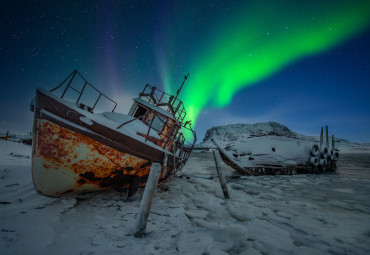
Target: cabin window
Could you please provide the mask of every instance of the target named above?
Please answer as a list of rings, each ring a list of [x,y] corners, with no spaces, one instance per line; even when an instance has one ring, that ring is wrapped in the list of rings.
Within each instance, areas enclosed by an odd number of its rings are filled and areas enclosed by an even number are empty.
[[[147,111],[147,109],[139,105],[138,105],[134,114],[135,119],[136,118],[141,117],[145,115]]]
[[[154,119],[152,124],[152,128],[159,132],[162,130],[164,123],[165,125],[166,119],[166,118],[157,115]]]

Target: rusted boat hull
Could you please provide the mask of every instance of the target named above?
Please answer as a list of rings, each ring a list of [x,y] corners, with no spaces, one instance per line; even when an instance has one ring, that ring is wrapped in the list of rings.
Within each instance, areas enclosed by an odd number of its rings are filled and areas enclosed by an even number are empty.
[[[88,125],[80,121],[81,114],[75,111],[64,104],[46,95],[38,90],[35,105],[35,113],[33,138],[32,171],[34,186],[39,193],[49,196],[57,197],[69,194],[117,188],[130,188],[134,183],[145,186],[152,163],[163,163],[164,151],[156,149],[147,145],[135,142],[132,138],[95,123]],[[164,181],[174,174],[174,161],[172,156],[170,155],[166,173],[162,170],[160,182]]]

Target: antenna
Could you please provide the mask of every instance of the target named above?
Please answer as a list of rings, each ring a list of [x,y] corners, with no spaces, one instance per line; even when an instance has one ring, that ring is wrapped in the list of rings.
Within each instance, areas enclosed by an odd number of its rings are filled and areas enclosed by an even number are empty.
[[[189,75],[189,73],[183,77],[185,78],[184,79],[180,87],[177,91],[176,97],[174,99],[172,105],[173,105],[177,98],[180,93],[181,90],[183,86]]]

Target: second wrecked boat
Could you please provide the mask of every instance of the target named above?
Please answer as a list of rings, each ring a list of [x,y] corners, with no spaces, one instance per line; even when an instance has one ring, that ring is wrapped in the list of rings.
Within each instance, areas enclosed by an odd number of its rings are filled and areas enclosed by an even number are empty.
[[[336,149],[334,136],[331,137],[331,144],[329,140],[328,128],[326,125],[325,140],[322,127],[320,138],[301,135],[291,131],[287,127],[275,122],[270,122],[266,123],[246,124],[237,124],[212,128],[207,131],[204,141],[196,149],[216,148],[220,151],[222,159],[229,165],[242,174],[253,175],[267,175],[319,173],[329,171],[335,171],[339,157],[339,151],[337,147]]]
[[[192,129],[190,123],[184,121],[186,114],[183,103],[177,98],[187,77],[186,76],[176,96],[168,94],[150,85],[146,85],[144,89],[134,101],[128,115],[115,112],[117,103],[102,93],[89,83],[78,71],[74,71],[57,87],[49,91],[41,88],[36,90],[36,96],[31,105],[31,109],[34,113],[32,162],[32,173],[35,189],[45,195],[56,197],[68,194],[115,188],[122,188],[129,189],[129,196],[135,194],[138,188],[145,186],[151,166],[155,162],[163,165],[159,183],[167,179],[184,166],[191,152],[196,141],[196,134]],[[98,106],[111,106],[110,111],[97,113]],[[183,131],[190,132],[185,137]],[[168,158],[167,165],[162,163]]]

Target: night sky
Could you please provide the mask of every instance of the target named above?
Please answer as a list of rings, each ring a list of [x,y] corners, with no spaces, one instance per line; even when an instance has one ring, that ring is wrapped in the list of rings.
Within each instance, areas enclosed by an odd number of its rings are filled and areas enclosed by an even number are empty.
[[[78,70],[91,83],[119,103],[118,112],[127,113],[132,101],[147,83],[173,93],[180,86],[185,74],[190,73],[181,95],[200,140],[204,137],[205,131],[213,126],[241,123],[276,121],[297,132],[310,135],[318,135],[322,125],[328,125],[330,133],[347,140],[359,142],[370,142],[370,1],[292,1],[196,1],[0,1],[0,132],[8,130],[19,134],[31,131],[33,114],[29,110],[29,104],[37,87],[52,89],[74,70]]]

